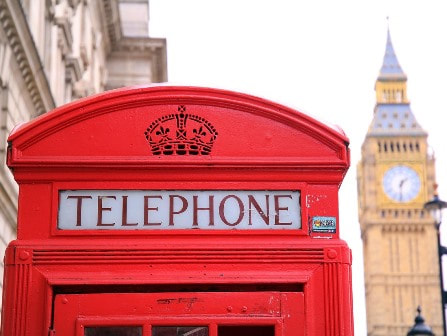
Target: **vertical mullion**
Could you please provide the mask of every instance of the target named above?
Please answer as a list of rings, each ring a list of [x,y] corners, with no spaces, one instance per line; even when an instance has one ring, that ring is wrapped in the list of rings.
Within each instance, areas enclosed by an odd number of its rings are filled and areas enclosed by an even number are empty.
[[[217,330],[217,323],[214,322],[209,324],[209,336],[216,336],[218,335]]]
[[[275,336],[279,336],[283,335],[284,327],[284,325],[283,320],[276,322],[275,325]]]

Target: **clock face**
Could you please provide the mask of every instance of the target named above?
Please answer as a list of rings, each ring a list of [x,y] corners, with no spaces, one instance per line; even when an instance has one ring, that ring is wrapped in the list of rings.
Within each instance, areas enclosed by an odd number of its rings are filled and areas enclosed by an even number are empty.
[[[383,178],[383,188],[387,196],[391,199],[397,202],[408,202],[414,199],[419,193],[421,186],[421,181],[417,172],[413,169],[407,166],[402,165],[398,165],[391,168],[386,171]]]

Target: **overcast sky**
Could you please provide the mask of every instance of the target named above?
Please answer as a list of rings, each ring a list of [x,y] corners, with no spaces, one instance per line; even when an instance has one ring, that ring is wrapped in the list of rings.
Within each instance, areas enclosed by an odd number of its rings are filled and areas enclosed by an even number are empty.
[[[375,101],[374,85],[381,67],[385,50],[388,17],[393,45],[401,66],[408,77],[408,95],[414,115],[423,128],[429,133],[429,142],[437,158],[437,177],[441,199],[447,199],[447,148],[446,144],[447,108],[447,2],[443,0],[432,1],[400,0],[340,0],[334,1],[274,0],[150,0],[150,36],[167,38],[169,83],[221,88],[252,94],[289,106],[323,121],[339,125],[351,140],[351,167],[341,188],[340,211],[341,234],[353,250],[354,306],[356,335],[366,335],[361,241],[357,213],[356,176],[355,167],[360,158],[360,147],[372,118]]]

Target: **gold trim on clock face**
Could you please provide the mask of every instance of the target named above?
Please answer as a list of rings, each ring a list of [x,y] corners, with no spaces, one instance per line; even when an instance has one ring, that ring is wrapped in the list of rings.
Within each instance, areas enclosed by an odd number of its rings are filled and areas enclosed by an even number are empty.
[[[404,165],[397,165],[390,168],[384,173],[382,182],[382,186],[385,193],[390,199],[396,202],[402,203],[406,203],[411,201],[415,199],[418,195],[421,189],[421,180],[419,174],[412,168],[408,166]]]

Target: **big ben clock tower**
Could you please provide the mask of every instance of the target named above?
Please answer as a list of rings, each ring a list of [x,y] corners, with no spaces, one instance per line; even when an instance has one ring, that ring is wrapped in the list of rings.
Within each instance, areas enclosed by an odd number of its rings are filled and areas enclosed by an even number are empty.
[[[399,336],[406,335],[413,322],[416,306],[421,305],[426,320],[436,335],[442,335],[442,320],[436,231],[433,220],[428,213],[423,210],[423,205],[433,194],[433,187],[435,183],[434,158],[428,153],[427,134],[418,123],[411,109],[407,96],[407,78],[399,64],[388,31],[386,49],[382,67],[375,85],[376,101],[373,118],[362,146],[362,158],[357,167],[359,210],[359,218],[363,242],[368,336]]]

